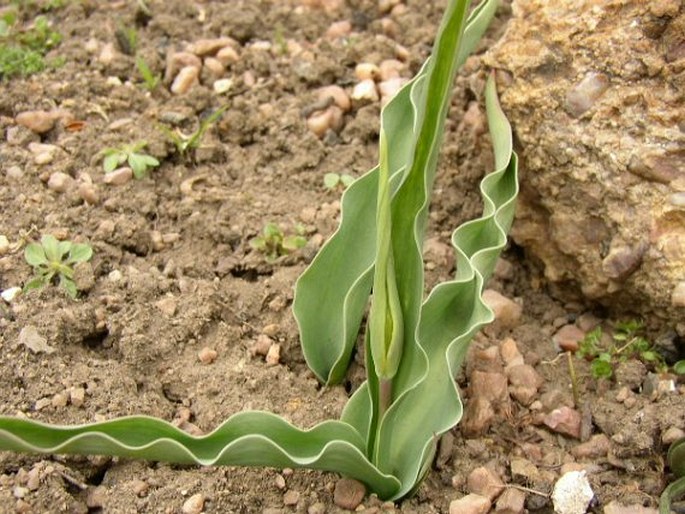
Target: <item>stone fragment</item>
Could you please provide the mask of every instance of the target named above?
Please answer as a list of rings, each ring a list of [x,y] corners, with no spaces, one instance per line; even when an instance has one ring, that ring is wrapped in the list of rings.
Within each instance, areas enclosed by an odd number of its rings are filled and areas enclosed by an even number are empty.
[[[36,327],[31,325],[28,325],[21,329],[19,336],[19,344],[29,348],[34,353],[45,353],[49,354],[55,352],[54,348],[47,344],[47,339],[39,333]]]
[[[202,66],[202,60],[196,55],[190,52],[172,52],[167,55],[167,59],[164,78],[165,82],[171,82],[178,73],[182,67],[191,66],[199,70]]]
[[[662,433],[661,439],[662,443],[666,446],[668,446],[678,440],[685,437],[685,431],[677,427],[671,427]]]
[[[450,504],[449,509],[449,514],[487,514],[491,506],[491,502],[485,497],[475,494],[469,494],[457,500],[453,500]]]
[[[383,106],[387,104],[396,94],[408,81],[406,78],[400,77],[395,77],[383,81],[378,84],[378,90],[380,94],[381,98],[381,105]]]
[[[342,509],[354,510],[360,505],[366,493],[365,485],[355,479],[343,478],[336,482],[334,492],[334,504]]]
[[[48,188],[58,193],[63,193],[70,189],[75,183],[74,179],[69,175],[65,173],[61,172],[53,172],[50,176],[47,184]]]
[[[211,348],[207,347],[203,347],[198,353],[198,358],[201,363],[206,365],[211,364],[215,361],[218,355],[217,351]]]
[[[317,111],[315,112],[307,118],[307,128],[321,139],[329,130],[337,131],[341,129],[343,117],[341,109],[335,105],[332,105],[322,111]]]
[[[176,312],[178,303],[175,297],[171,296],[166,296],[155,303],[155,305],[165,316],[169,317],[173,317]]]
[[[646,507],[642,505],[638,504],[625,505],[615,500],[613,500],[603,507],[603,514],[658,514],[658,510],[655,508]]]
[[[495,417],[495,413],[491,402],[485,399],[477,397],[471,400],[467,403],[463,420],[460,426],[463,434],[467,437],[475,437],[484,434],[489,428]]]
[[[524,492],[515,488],[507,488],[499,497],[496,503],[495,512],[497,514],[523,514],[525,507],[525,502],[526,496]]]
[[[178,73],[172,83],[170,89],[172,93],[179,95],[186,93],[192,86],[198,83],[199,77],[199,71],[200,69],[194,66],[184,66]]]
[[[481,466],[473,470],[469,475],[467,479],[467,492],[485,497],[491,502],[504,490],[504,484],[499,476],[493,471],[488,468]]]
[[[606,276],[613,280],[621,281],[626,279],[637,270],[641,263],[644,254],[648,248],[646,242],[635,246],[619,245],[615,247],[613,245],[606,257],[602,261],[602,268]]]
[[[552,430],[558,433],[579,439],[580,435],[582,418],[579,412],[566,406],[564,406],[554,410],[544,417],[543,423]]]
[[[325,514],[326,512],[326,507],[324,503],[320,502],[316,502],[309,506],[307,510],[307,514]]]
[[[107,488],[103,486],[96,486],[94,487],[89,487],[86,492],[86,504],[88,508],[93,509],[103,509],[106,504],[107,492]]]
[[[224,67],[228,67],[238,62],[240,59],[238,52],[234,48],[230,46],[226,46],[218,51],[215,57]]]
[[[220,79],[213,82],[212,87],[214,91],[218,94],[222,94],[228,92],[233,86],[233,80],[229,78],[223,78],[225,79]]]
[[[275,343],[270,346],[270,347],[265,357],[265,361],[268,366],[275,366],[279,364],[280,360],[280,356],[281,348],[279,344]]]
[[[238,42],[234,39],[230,37],[224,36],[224,37],[201,39],[194,42],[187,47],[187,51],[200,56],[204,56],[216,54],[217,52],[226,47],[230,47],[235,48],[239,46]]]
[[[128,183],[133,177],[133,170],[129,167],[122,167],[105,174],[103,180],[104,184],[115,185],[122,185]]]
[[[598,434],[593,436],[587,441],[578,445],[571,449],[571,454],[578,459],[585,459],[603,457],[607,455],[611,447],[611,443],[608,437],[604,434]]]
[[[225,69],[223,64],[217,59],[213,57],[208,57],[204,59],[204,67],[215,77],[221,77],[225,73]]]
[[[281,474],[277,474],[275,477],[274,482],[276,486],[279,490],[285,490],[287,485],[284,476]]]
[[[493,310],[496,321],[500,323],[503,328],[513,328],[519,323],[522,313],[522,306],[498,292],[491,289],[486,289],[482,295],[484,302]]]
[[[577,118],[590,109],[609,87],[609,80],[604,74],[595,72],[590,72],[578,83],[569,90],[566,96],[566,109],[572,116]]]
[[[5,302],[10,303],[23,291],[20,287],[14,286],[16,287],[11,287],[4,290],[0,293],[0,296]]]
[[[95,187],[93,184],[85,183],[81,183],[78,187],[77,192],[80,197],[89,205],[96,205],[99,201],[99,196]]]
[[[38,134],[43,134],[51,130],[55,124],[56,118],[52,113],[41,110],[36,110],[34,111],[25,111],[18,114],[15,118],[16,123],[25,127]]]
[[[270,348],[274,343],[274,341],[268,335],[264,334],[260,334],[250,349],[251,356],[266,356]]]
[[[505,369],[511,367],[524,364],[523,356],[518,349],[516,341],[508,336],[500,345],[499,350],[505,365]]]
[[[289,506],[295,506],[299,502],[300,494],[298,491],[292,490],[288,490],[283,496],[283,501],[284,505]]]
[[[65,391],[60,393],[57,393],[52,397],[51,402],[52,406],[56,408],[60,408],[64,407],[68,404],[69,398]]]
[[[478,371],[474,371],[469,378],[469,395],[472,399],[478,397],[489,401],[494,404],[502,404],[508,401],[508,386],[507,377],[501,373],[497,373]]]
[[[346,91],[342,87],[335,85],[321,87],[317,92],[317,96],[319,100],[325,100],[330,97],[337,106],[345,112],[349,111],[351,107],[351,103],[350,98]]]
[[[585,514],[594,494],[584,471],[570,471],[565,474],[555,483],[552,495],[554,509],[557,514]]]
[[[82,407],[85,402],[85,396],[86,392],[84,388],[75,386],[69,389],[70,402],[73,406],[78,407]]]
[[[561,351],[569,351],[574,352],[578,350],[580,341],[582,341],[585,336],[584,332],[573,324],[569,324],[562,327],[553,335],[552,339],[555,346]]]
[[[370,79],[365,79],[356,84],[353,89],[351,96],[352,103],[357,107],[377,102],[379,99],[379,95],[374,81]]]
[[[370,80],[374,81],[378,78],[380,74],[380,70],[378,66],[372,63],[358,63],[355,67],[355,74],[356,78],[360,81]]]
[[[535,398],[539,388],[543,383],[543,379],[533,367],[527,364],[522,364],[507,367],[506,372],[508,378],[511,385],[509,391],[513,397],[523,405],[529,405]]]
[[[537,483],[540,477],[540,473],[537,467],[530,460],[523,458],[512,458],[510,462],[510,471],[513,479],[522,479],[529,483]]]
[[[182,506],[181,510],[183,514],[200,514],[204,508],[205,499],[204,494],[198,493],[193,495],[184,502]]]

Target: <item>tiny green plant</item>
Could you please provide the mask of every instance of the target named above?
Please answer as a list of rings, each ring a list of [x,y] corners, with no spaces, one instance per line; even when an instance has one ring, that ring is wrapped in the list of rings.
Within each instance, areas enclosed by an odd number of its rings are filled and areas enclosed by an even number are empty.
[[[180,155],[184,157],[190,152],[200,147],[203,137],[210,127],[219,120],[227,108],[227,106],[223,106],[218,109],[206,117],[201,121],[197,130],[190,134],[186,134],[177,129],[173,130],[164,125],[160,125],[160,128],[173,144]]]
[[[115,37],[120,48],[125,55],[133,55],[136,53],[138,45],[138,35],[136,29],[132,27],[120,25],[115,31]]]
[[[261,234],[254,238],[250,242],[250,247],[263,253],[268,261],[274,261],[279,258],[305,246],[307,242],[304,232],[304,227],[297,225],[295,234],[285,235],[279,226],[275,223],[269,222],[264,227]]]
[[[44,235],[39,243],[29,243],[25,249],[25,261],[34,268],[35,276],[23,287],[26,291],[42,287],[47,285],[57,278],[60,286],[64,288],[71,298],[76,298],[78,293],[76,285],[73,279],[74,273],[73,265],[89,261],[92,256],[92,249],[88,244],[73,243],[69,241],[58,241],[53,235]]]
[[[161,75],[153,73],[146,61],[139,55],[135,59],[136,66],[144,82],[144,86],[148,91],[152,91],[156,89],[159,84],[161,80]]]
[[[193,436],[163,420],[144,416],[134,416],[70,427],[49,425],[25,418],[0,416],[0,450],[51,453],[104,454],[188,464],[296,467],[333,471],[358,480],[384,500],[399,500],[413,493],[430,471],[440,436],[459,423],[463,410],[455,380],[473,336],[495,317],[482,298],[482,291],[507,240],[518,192],[517,165],[510,126],[498,102],[493,75],[487,82],[484,95],[496,169],[483,178],[480,189],[484,203],[483,215],[455,229],[451,239],[457,260],[455,278],[435,286],[426,297],[422,246],[427,227],[430,198],[456,71],[475,47],[496,11],[497,0],[485,0],[471,10],[469,0],[450,0],[436,37],[432,54],[414,78],[403,87],[381,111],[379,164],[348,187],[341,200],[341,224],[296,283],[293,308],[304,356],[313,373],[326,385],[339,384],[345,377],[365,315],[369,314],[363,345],[366,379],[353,393],[338,420],[329,420],[303,431],[282,418],[267,412],[238,412],[206,436]]]
[[[672,443],[667,454],[667,463],[676,480],[665,488],[660,498],[659,510],[659,514],[671,514],[671,503],[685,495],[685,438],[680,438]]]
[[[142,152],[147,145],[147,141],[140,141],[140,142],[129,144],[116,148],[108,148],[102,151],[103,159],[103,168],[106,173],[110,173],[118,167],[126,163],[130,166],[136,179],[141,179],[147,176],[149,170],[160,165],[159,161],[155,158]]]
[[[616,364],[635,357],[658,370],[664,370],[666,365],[663,357],[641,333],[643,328],[643,323],[638,320],[629,320],[617,323],[611,336],[612,342],[607,346],[602,342],[603,333],[602,328],[598,327],[587,333],[579,345],[578,356],[589,360],[593,377],[597,379],[611,379],[613,375]]]
[[[341,186],[343,188],[347,188],[353,183],[355,178],[348,174],[328,173],[324,175],[323,181],[326,188],[330,190],[334,190]]]
[[[36,16],[32,26],[25,30],[19,30],[17,12],[10,10],[0,16],[0,77],[7,79],[17,76],[27,76],[44,70],[49,67],[57,67],[63,63],[63,59],[58,58],[50,60],[45,59],[46,53],[60,44],[62,37],[58,32],[51,29],[48,20],[45,16]]]

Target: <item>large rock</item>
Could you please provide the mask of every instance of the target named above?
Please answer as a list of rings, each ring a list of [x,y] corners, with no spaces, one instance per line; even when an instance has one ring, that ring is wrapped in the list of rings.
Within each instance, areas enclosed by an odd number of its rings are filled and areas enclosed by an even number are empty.
[[[521,145],[522,169],[520,203],[512,233],[513,239],[544,265],[545,278],[559,285],[559,291],[580,291],[587,298],[615,307],[681,323],[685,312],[685,70],[685,8],[680,0],[513,0],[513,17],[502,40],[486,55],[485,63],[499,70],[501,100]],[[685,323],[678,330],[685,333]]]

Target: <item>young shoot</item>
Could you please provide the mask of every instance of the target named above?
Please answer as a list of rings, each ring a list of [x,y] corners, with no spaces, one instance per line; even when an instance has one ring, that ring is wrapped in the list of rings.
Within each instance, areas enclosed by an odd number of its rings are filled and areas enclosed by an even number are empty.
[[[156,89],[159,84],[161,80],[161,74],[154,74],[145,60],[139,55],[135,59],[136,66],[144,82],[144,85],[147,90],[151,92]]]
[[[353,183],[355,178],[348,174],[328,173],[324,175],[323,182],[326,189],[330,190],[334,190],[340,188],[344,189],[348,187]]]
[[[124,145],[117,148],[108,148],[102,151],[103,158],[103,167],[105,172],[109,173],[113,171],[118,167],[126,163],[130,166],[136,179],[141,179],[147,176],[149,170],[160,165],[159,161],[155,158],[142,152],[147,145],[147,141],[138,141],[140,142]]]
[[[254,249],[262,253],[266,256],[267,261],[272,262],[279,258],[305,246],[308,240],[304,236],[304,227],[297,225],[295,234],[285,235],[277,224],[270,222],[264,226],[261,234],[250,241],[250,246]]]
[[[92,248],[86,244],[73,243],[69,241],[58,241],[53,235],[44,235],[39,243],[29,243],[25,249],[25,261],[34,268],[35,276],[24,287],[25,291],[42,287],[49,284],[55,279],[59,280],[59,285],[64,288],[71,298],[76,298],[78,293],[76,285],[73,279],[74,273],[73,265],[89,261],[92,256]]]
[[[219,120],[227,108],[227,106],[222,106],[201,121],[197,130],[190,134],[186,134],[177,129],[173,130],[164,125],[160,125],[160,128],[174,145],[178,153],[183,157],[192,151],[200,147],[203,137],[210,127]]]

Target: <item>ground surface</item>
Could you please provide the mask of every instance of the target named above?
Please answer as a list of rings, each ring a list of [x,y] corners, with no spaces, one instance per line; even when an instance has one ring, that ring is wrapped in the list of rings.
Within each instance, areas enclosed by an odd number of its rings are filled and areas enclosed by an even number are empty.
[[[152,17],[136,16],[137,2],[68,2],[46,14],[65,39],[52,53],[65,58],[64,66],[31,77],[0,81],[0,121],[5,137],[0,146],[0,230],[11,246],[0,258],[0,289],[23,285],[33,276],[21,244],[47,234],[92,245],[93,261],[78,270],[79,298],[75,301],[54,285],[0,304],[0,411],[66,425],[138,413],[162,417],[192,431],[207,432],[232,414],[245,409],[267,409],[305,427],[339,415],[348,393],[343,387],[322,390],[304,363],[290,309],[293,284],[324,239],[335,229],[341,191],[324,188],[323,175],[332,171],[358,176],[375,164],[379,102],[354,107],[344,117],[342,130],[319,139],[308,130],[302,112],[317,101],[315,89],[333,83],[352,91],[355,64],[396,58],[399,52],[405,65],[400,74],[410,78],[427,54],[441,10],[431,2],[409,1],[384,21],[375,0],[353,0],[330,9],[277,0],[187,3],[151,1]],[[653,507],[665,483],[663,434],[684,427],[682,391],[649,395],[642,390],[646,369],[629,361],[618,380],[599,382],[590,377],[587,362],[576,360],[580,405],[574,405],[566,359],[558,359],[551,335],[573,321],[586,328],[605,320],[582,304],[561,304],[547,295],[539,272],[512,247],[490,286],[523,305],[521,318],[489,328],[475,340],[474,350],[488,349],[512,336],[524,358],[545,379],[528,405],[508,399],[489,424],[465,435],[459,426],[443,443],[438,462],[414,498],[393,506],[368,498],[361,505],[367,511],[448,512],[450,502],[466,494],[468,474],[485,465],[506,482],[526,488],[527,509],[550,512],[549,490],[563,469],[586,468],[596,495],[596,511],[613,500]],[[336,475],[317,472],[185,467],[104,458],[46,457],[1,453],[0,458],[0,512],[179,512],[192,495],[202,495],[204,512],[342,512],[332,501]],[[453,260],[444,253],[453,226],[478,214],[477,181],[491,164],[481,112],[473,102],[481,98],[485,74],[475,57],[458,81],[436,190],[427,260],[429,286],[450,276]],[[114,32],[134,26],[138,35],[137,50],[155,72],[164,73],[166,54],[203,38],[230,35],[238,41],[238,59],[224,74],[234,82],[226,93],[216,93],[207,70],[186,94],[171,94],[167,82],[150,93],[144,89],[132,56],[124,54]],[[119,185],[106,184],[98,151],[142,139],[161,164],[149,177]],[[287,235],[303,225],[308,246],[271,263],[249,244],[268,222],[276,222]],[[582,439],[605,434],[609,445],[588,454],[572,451],[581,441],[549,429],[540,420],[564,404],[582,414]],[[225,104],[227,109],[194,156],[181,157],[158,127],[161,121],[192,133],[201,118]],[[38,109],[70,113],[42,136],[14,123],[17,113]],[[20,342],[20,332],[32,326],[54,351],[34,353]],[[253,351],[261,334],[280,345],[280,361],[268,363]],[[324,37],[332,22],[350,19],[353,33],[340,38]],[[76,179],[61,192],[47,182],[56,171]],[[466,390],[473,370],[484,368],[475,352],[460,384]],[[506,7],[484,43],[497,37],[507,16]],[[23,10],[23,22],[30,23],[38,10]],[[352,366],[353,384],[361,374],[361,364]],[[57,149],[29,146],[40,141]]]

